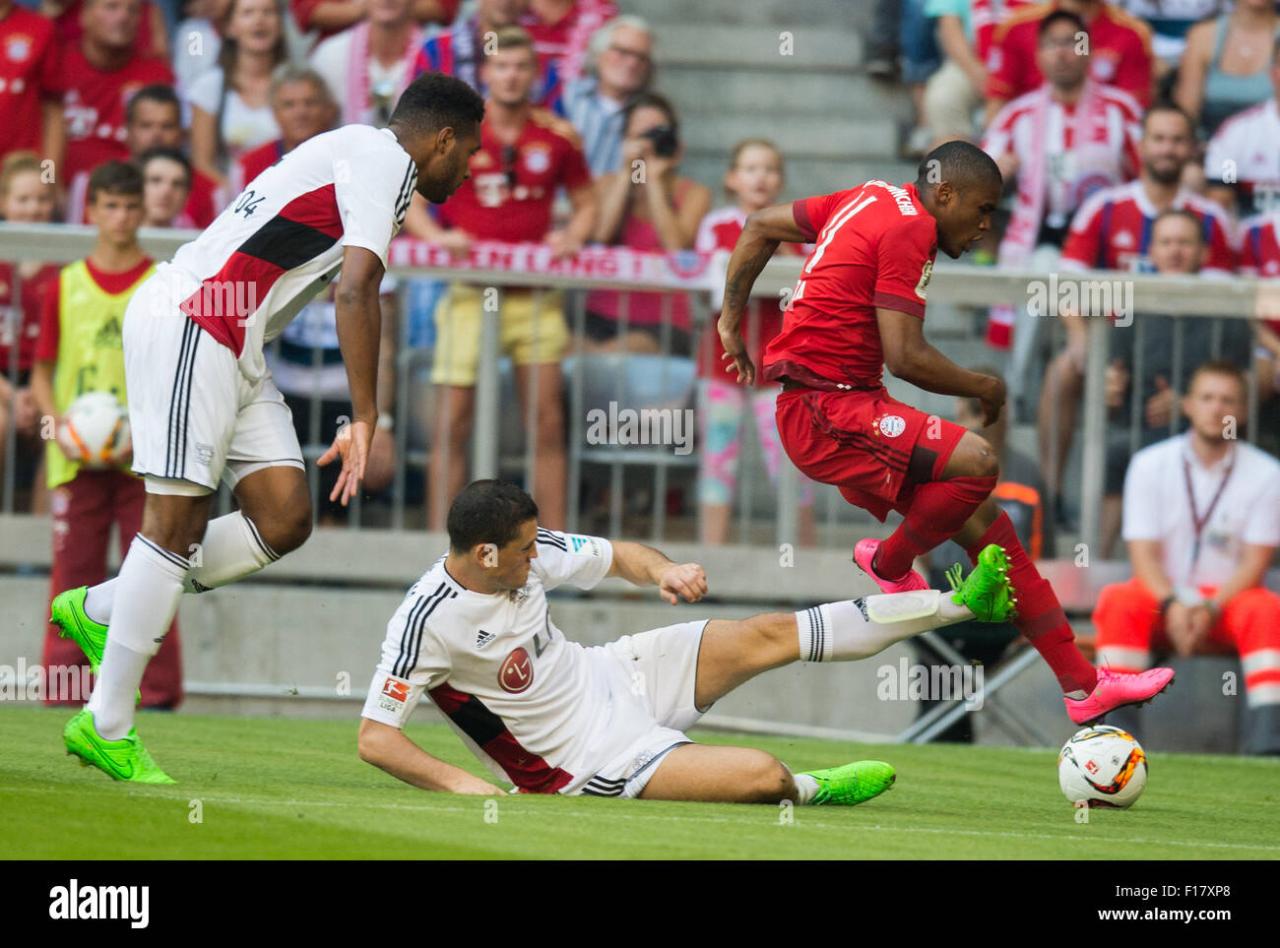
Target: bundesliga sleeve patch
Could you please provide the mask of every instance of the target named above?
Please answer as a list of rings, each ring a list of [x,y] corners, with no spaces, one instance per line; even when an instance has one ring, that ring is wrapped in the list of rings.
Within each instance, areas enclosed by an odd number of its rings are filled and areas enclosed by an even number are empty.
[[[410,687],[407,682],[391,677],[387,677],[378,704],[381,709],[397,714],[401,713],[409,697]]]

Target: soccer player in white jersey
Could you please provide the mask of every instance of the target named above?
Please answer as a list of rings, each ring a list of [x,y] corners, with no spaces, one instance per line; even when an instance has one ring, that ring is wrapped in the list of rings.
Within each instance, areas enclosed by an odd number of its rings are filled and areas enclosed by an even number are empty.
[[[286,405],[264,364],[263,348],[341,270],[336,299],[337,328],[352,398],[352,419],[318,463],[342,462],[331,498],[346,504],[359,490],[376,421],[376,378],[380,331],[379,291],[389,248],[415,190],[432,203],[442,203],[467,179],[469,158],[479,147],[484,101],[461,80],[427,73],[405,89],[386,129],[354,124],[308,139],[258,176],[196,240],[185,245],[134,294],[125,312],[123,342],[135,472],[144,476],[147,494],[143,523],[116,577],[93,588],[68,590],[54,599],[52,620],[83,648],[98,679],[90,700],[63,730],[67,750],[117,779],[146,783],[172,783],[146,752],[133,727],[134,695],[147,663],[157,650],[184,591],[203,591],[239,580],[301,545],[311,533],[311,505],[300,448]],[[222,478],[235,490],[239,511],[210,521],[211,498]]]
[[[866,658],[911,635],[969,618],[1006,622],[1014,605],[1000,546],[991,545],[965,580],[951,573],[954,596],[923,590],[828,603],[793,613],[760,614],[743,620],[698,620],[654,629],[590,649],[567,639],[551,619],[546,592],[564,583],[590,589],[605,577],[621,577],[637,585],[655,585],[668,602],[700,600],[709,588],[701,565],[676,563],[645,545],[539,529],[533,499],[512,484],[482,479],[460,492],[447,515],[450,550],[412,587],[389,624],[380,662],[370,687],[359,732],[359,756],[405,782],[430,790],[472,794],[500,793],[500,787],[429,755],[400,730],[425,692],[471,751],[515,791],[724,802],[862,803],[891,787],[895,774],[890,764],[867,760],[825,770],[795,773],[759,749],[695,744],[684,733],[721,697],[761,672],[797,661],[842,661]]]

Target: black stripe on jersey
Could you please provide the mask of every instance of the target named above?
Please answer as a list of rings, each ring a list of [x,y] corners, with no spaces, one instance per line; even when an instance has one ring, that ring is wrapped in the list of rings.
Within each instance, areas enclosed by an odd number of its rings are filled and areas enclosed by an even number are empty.
[[[264,261],[283,270],[290,270],[302,265],[323,253],[336,242],[337,238],[308,225],[277,216],[268,221],[237,248],[238,252]]]
[[[188,320],[183,330],[178,358],[171,390],[166,459],[164,473],[165,477],[173,477],[174,453],[177,441],[177,429],[182,385],[188,352],[191,342],[191,336],[198,328],[193,321]]]
[[[417,665],[420,653],[421,640],[425,629],[426,620],[443,600],[456,597],[457,593],[449,589],[442,582],[433,593],[418,602],[409,615],[401,641],[400,653],[392,672],[394,676],[407,679],[409,674]]]
[[[398,199],[395,208],[395,216],[397,225],[401,222],[412,198],[413,186],[416,182],[416,164],[410,159],[399,193]]]
[[[135,534],[135,538],[156,553],[184,570],[190,569],[190,564],[187,559],[177,554],[163,548],[139,533]]]
[[[542,529],[538,529],[535,541],[556,547],[562,551],[568,552],[567,544],[563,537],[549,530]]]
[[[469,738],[482,748],[507,731],[506,727],[499,716],[492,711],[473,695],[468,695],[467,700],[448,716]]]

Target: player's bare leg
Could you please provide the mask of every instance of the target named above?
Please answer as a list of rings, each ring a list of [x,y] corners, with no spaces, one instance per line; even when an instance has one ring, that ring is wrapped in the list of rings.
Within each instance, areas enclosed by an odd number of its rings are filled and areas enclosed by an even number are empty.
[[[428,530],[443,531],[450,502],[461,490],[465,484],[468,463],[467,446],[470,440],[474,417],[475,389],[471,386],[436,385],[437,411],[436,437],[431,456],[428,489]]]
[[[516,381],[524,417],[529,417],[529,393],[536,388],[536,403],[533,410],[535,420],[532,434],[535,444],[535,459],[531,494],[538,506],[540,524],[552,529],[562,530],[566,522],[566,492],[564,486],[567,482],[562,372],[559,363],[516,366]]]
[[[1040,464],[1049,500],[1056,505],[1062,493],[1062,479],[1075,431],[1079,403],[1083,389],[1083,376],[1070,352],[1064,350],[1051,360],[1046,372],[1037,415],[1038,449]]]
[[[873,596],[860,600],[831,603],[794,613],[766,613],[740,620],[710,620],[704,628],[698,653],[694,701],[700,711],[762,672],[800,661],[846,661],[867,658],[906,638],[975,616],[966,606],[951,601],[936,590]],[[773,756],[756,749],[687,744],[666,754],[640,796],[645,799],[696,800],[712,802],[776,802],[786,799],[808,804],[824,789],[819,778],[825,773],[794,775]],[[878,794],[892,782],[892,768],[879,762],[865,762],[864,778],[880,784],[864,788],[865,798]],[[1005,583],[1002,577],[992,575],[992,582]]]

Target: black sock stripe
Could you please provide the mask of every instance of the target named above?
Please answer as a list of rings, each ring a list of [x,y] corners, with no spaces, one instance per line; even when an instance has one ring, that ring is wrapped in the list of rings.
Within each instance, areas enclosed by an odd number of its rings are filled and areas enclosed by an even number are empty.
[[[163,548],[139,533],[135,535],[135,539],[140,541],[153,551],[181,568],[187,570],[191,569],[189,560],[177,554]]]
[[[255,523],[245,515],[244,519],[250,529],[254,539],[264,554],[272,561],[278,560],[280,557],[263,539]]]

